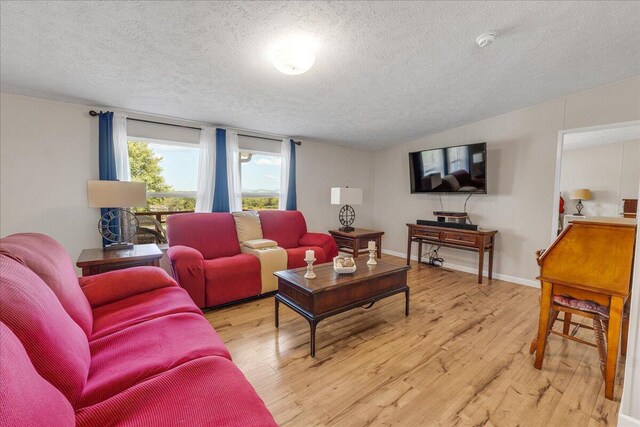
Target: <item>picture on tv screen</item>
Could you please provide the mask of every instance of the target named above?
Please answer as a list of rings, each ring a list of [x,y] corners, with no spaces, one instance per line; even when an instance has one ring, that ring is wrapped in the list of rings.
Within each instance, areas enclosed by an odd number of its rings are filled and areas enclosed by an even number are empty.
[[[431,192],[440,193],[486,193],[486,142],[474,144],[427,150],[409,153],[411,188],[411,193],[427,193]]]

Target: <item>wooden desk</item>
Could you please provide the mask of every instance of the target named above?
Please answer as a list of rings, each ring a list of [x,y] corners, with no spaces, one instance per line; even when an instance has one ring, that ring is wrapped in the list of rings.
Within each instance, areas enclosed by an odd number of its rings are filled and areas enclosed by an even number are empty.
[[[535,368],[541,369],[547,340],[559,311],[563,311],[565,315],[578,314],[586,317],[595,318],[593,314],[562,306],[554,300],[555,295],[594,302],[608,309],[608,315],[606,333],[606,354],[601,354],[601,362],[605,379],[605,397],[613,400],[618,351],[622,337],[622,352],[626,354],[626,339],[628,324],[624,326],[623,317],[624,307],[629,297],[632,278],[637,224],[634,219],[610,218],[594,218],[573,221],[537,260],[540,267],[541,295],[538,335],[535,342],[536,348]],[[585,342],[566,335],[567,326],[561,335],[574,341]],[[570,322],[565,316],[565,321]]]
[[[369,241],[376,241],[377,257],[382,258],[381,245],[381,239],[385,232],[366,229],[356,228],[351,232],[346,232],[338,230],[329,230],[329,233],[333,236],[337,246],[345,252],[350,254],[355,258],[360,254],[368,254],[367,246]]]
[[[105,250],[103,248],[87,249],[83,250],[78,259],[76,264],[82,271],[82,276],[89,276],[106,272],[116,270],[137,266],[159,266],[159,261],[163,254],[156,244],[145,244],[141,245],[134,245],[132,249],[127,249]]]
[[[484,252],[489,251],[488,279],[492,279],[493,260],[495,241],[495,236],[499,230],[488,230],[484,229],[474,230],[468,230],[444,227],[421,225],[407,223],[408,230],[407,265],[410,265],[412,242],[418,242],[418,261],[422,262],[422,243],[470,251],[479,252],[478,275],[478,283],[482,284],[484,257]]]

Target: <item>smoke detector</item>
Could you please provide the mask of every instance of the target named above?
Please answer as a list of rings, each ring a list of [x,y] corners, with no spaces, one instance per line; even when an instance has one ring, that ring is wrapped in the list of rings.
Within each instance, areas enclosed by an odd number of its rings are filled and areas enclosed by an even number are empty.
[[[496,37],[495,33],[486,33],[477,37],[476,40],[477,45],[482,48],[483,47],[487,46],[494,42],[494,41]]]

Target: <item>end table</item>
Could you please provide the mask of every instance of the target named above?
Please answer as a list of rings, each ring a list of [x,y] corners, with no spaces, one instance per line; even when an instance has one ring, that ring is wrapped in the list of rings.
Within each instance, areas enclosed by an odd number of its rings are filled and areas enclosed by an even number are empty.
[[[102,248],[88,249],[84,249],[76,262],[76,266],[82,269],[82,276],[89,276],[115,270],[123,269],[136,266],[154,266],[159,267],[159,262],[163,254],[156,244],[144,244],[140,245],[135,245],[130,249],[105,250]]]
[[[355,258],[362,254],[368,254],[367,245],[368,247],[368,242],[372,240],[376,242],[377,254],[378,259],[382,257],[381,246],[383,231],[378,231],[366,229],[355,228],[354,231],[348,232],[337,230],[329,230],[329,233],[333,236],[337,246],[342,251],[352,255]]]

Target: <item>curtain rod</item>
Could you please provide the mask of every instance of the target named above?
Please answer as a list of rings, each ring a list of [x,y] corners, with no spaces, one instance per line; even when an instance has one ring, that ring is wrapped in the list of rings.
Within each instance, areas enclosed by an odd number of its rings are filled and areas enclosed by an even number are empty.
[[[142,122],[146,123],[157,124],[168,126],[183,128],[197,130],[201,130],[201,128],[197,127],[168,123],[161,122],[141,119],[127,117],[127,120]],[[281,142],[281,139],[270,138],[238,133],[239,136],[274,141]],[[90,116],[94,117],[99,115],[99,113],[93,110],[89,111]],[[297,145],[301,145],[301,141],[293,141]]]

